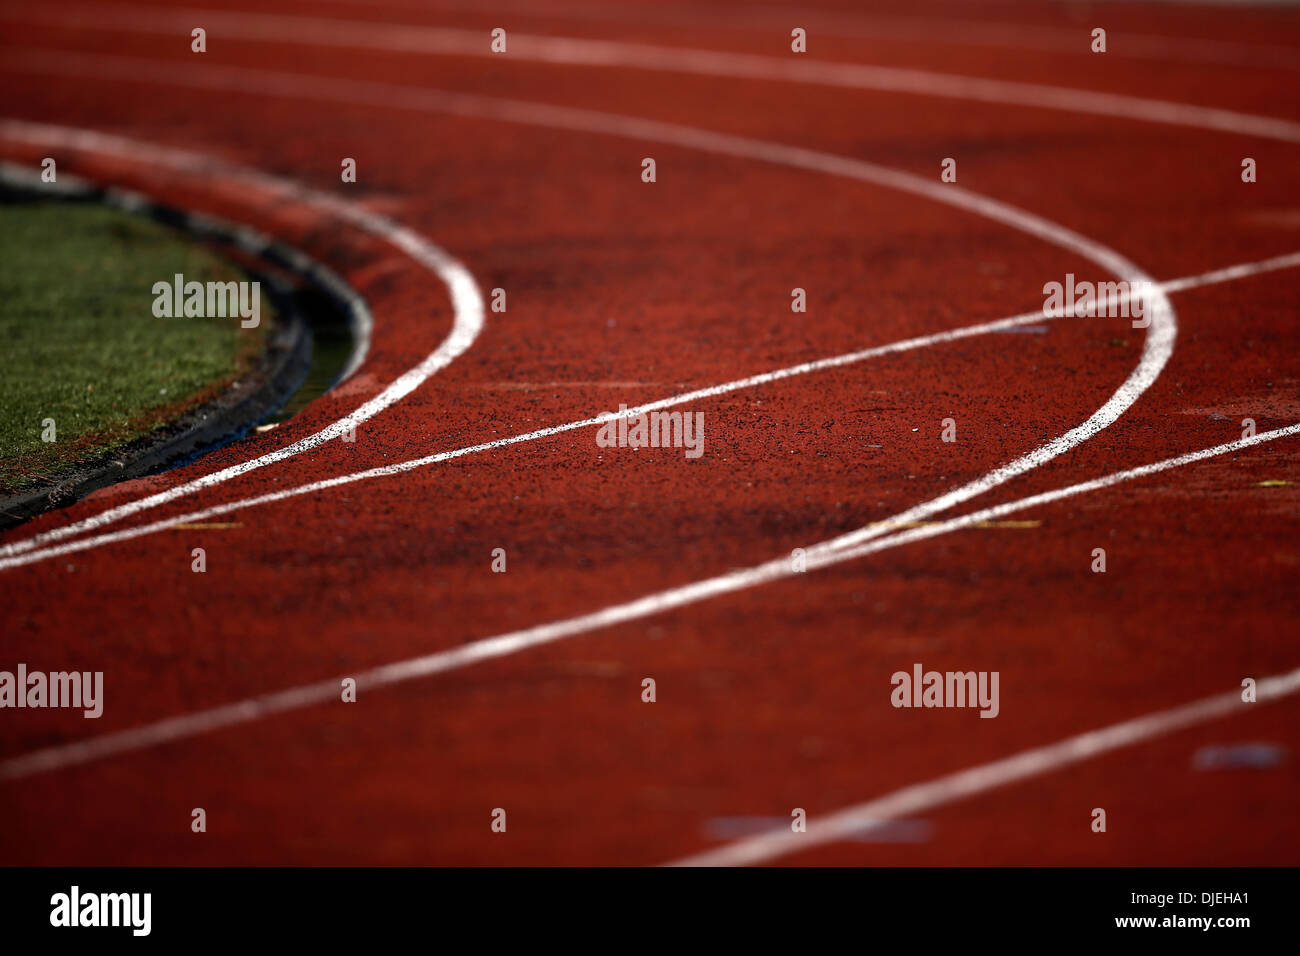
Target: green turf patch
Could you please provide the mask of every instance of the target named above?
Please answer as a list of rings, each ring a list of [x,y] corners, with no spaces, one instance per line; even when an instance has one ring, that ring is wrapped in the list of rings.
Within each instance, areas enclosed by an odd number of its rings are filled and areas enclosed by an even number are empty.
[[[0,440],[0,495],[48,482],[74,466],[92,461],[212,398],[257,360],[272,313],[267,295],[261,295],[261,324],[255,329],[241,329],[239,317],[154,317],[152,285],[181,273],[187,281],[242,281],[248,278],[210,251],[151,221],[95,204],[44,202],[0,203]],[[43,441],[51,418],[56,441]]]

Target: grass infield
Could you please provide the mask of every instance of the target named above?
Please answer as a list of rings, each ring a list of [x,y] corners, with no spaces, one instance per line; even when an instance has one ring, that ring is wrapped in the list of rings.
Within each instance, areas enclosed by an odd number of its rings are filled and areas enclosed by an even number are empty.
[[[54,479],[69,468],[95,460],[214,397],[255,362],[263,347],[271,309],[263,296],[262,324],[254,329],[241,329],[239,318],[154,317],[152,285],[181,273],[187,281],[241,281],[247,277],[205,248],[152,221],[94,204],[35,201],[0,204],[0,427],[0,494],[11,494]],[[46,441],[49,419],[53,419],[55,441]]]

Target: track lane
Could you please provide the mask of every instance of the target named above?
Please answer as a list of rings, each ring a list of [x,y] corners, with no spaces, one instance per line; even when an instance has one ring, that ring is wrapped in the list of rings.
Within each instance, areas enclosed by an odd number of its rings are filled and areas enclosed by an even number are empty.
[[[1108,447],[1110,447],[1110,444],[1108,444]]]

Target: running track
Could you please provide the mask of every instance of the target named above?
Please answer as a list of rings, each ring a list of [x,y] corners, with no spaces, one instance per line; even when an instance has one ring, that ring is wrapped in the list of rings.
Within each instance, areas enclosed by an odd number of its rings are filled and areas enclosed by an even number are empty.
[[[162,477],[121,485],[8,534],[0,548],[7,667],[105,670],[105,716],[92,723],[62,711],[6,711],[0,745],[3,862],[78,863],[1296,863],[1297,706],[1297,295],[1300,18],[1294,12],[1102,6],[916,4],[873,12],[681,5],[356,4],[332,1],[189,12],[168,6],[4,5],[2,157],[63,170],[243,224],[293,244],[340,272],[369,303],[375,328],[358,372],[292,421]],[[1070,273],[1095,279],[1152,277],[1167,284],[1151,324],[1037,317],[1043,283]],[[706,413],[706,454],[597,448],[593,420],[616,407],[664,400]],[[999,670],[1002,714],[890,708],[889,675],[920,661],[930,670]],[[1277,766],[1197,771],[1200,748],[1252,742],[1277,747]],[[1260,703],[1242,704],[1235,689],[1246,675],[1261,680]],[[1107,27],[1111,53],[1087,53],[1089,30]],[[808,810],[809,833],[787,837],[791,808]],[[359,678],[359,703],[338,702],[340,677]],[[809,28],[808,55],[789,53],[791,27]],[[358,159],[359,183],[338,183],[340,157]],[[488,31],[508,28],[508,54],[490,54]],[[506,314],[483,311],[495,287],[508,290]],[[191,27],[208,29],[208,53],[189,53]],[[944,156],[958,158],[959,183],[938,182]],[[1241,157],[1257,159],[1259,183],[1240,182]],[[788,311],[794,286],[808,289],[808,313]],[[790,573],[791,549],[808,550],[808,573]],[[1089,831],[1092,808],[1107,808],[1108,833]],[[190,572],[192,547],[207,549],[208,573]],[[644,156],[657,159],[658,183],[639,181]],[[1107,549],[1108,573],[1090,573],[1093,548]],[[492,549],[507,550],[508,573],[490,573]],[[508,810],[507,834],[489,830],[494,807]],[[188,829],[196,806],[208,811],[208,833]],[[956,418],[958,443],[938,440],[945,417]],[[657,680],[658,702],[641,703],[642,678]]]

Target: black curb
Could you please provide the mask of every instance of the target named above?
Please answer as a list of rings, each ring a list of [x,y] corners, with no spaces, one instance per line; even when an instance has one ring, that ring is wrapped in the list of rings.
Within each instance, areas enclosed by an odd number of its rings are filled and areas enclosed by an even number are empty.
[[[25,196],[81,202],[98,202],[147,217],[199,239],[230,245],[259,261],[302,278],[307,288],[296,289],[271,273],[248,267],[241,270],[262,284],[275,306],[275,319],[268,334],[267,345],[256,366],[209,402],[90,463],[79,465],[38,486],[0,500],[0,532],[16,526],[40,514],[70,505],[96,490],[121,481],[143,477],[195,459],[241,438],[283,406],[300,387],[312,362],[312,327],[344,324],[352,334],[354,349],[350,360],[331,388],[358,366],[362,357],[355,345],[368,340],[371,318],[365,301],[335,273],[298,250],[273,240],[247,227],[162,205],[135,192],[97,187],[67,175],[57,187],[42,183],[28,170],[0,163],[0,190]]]

